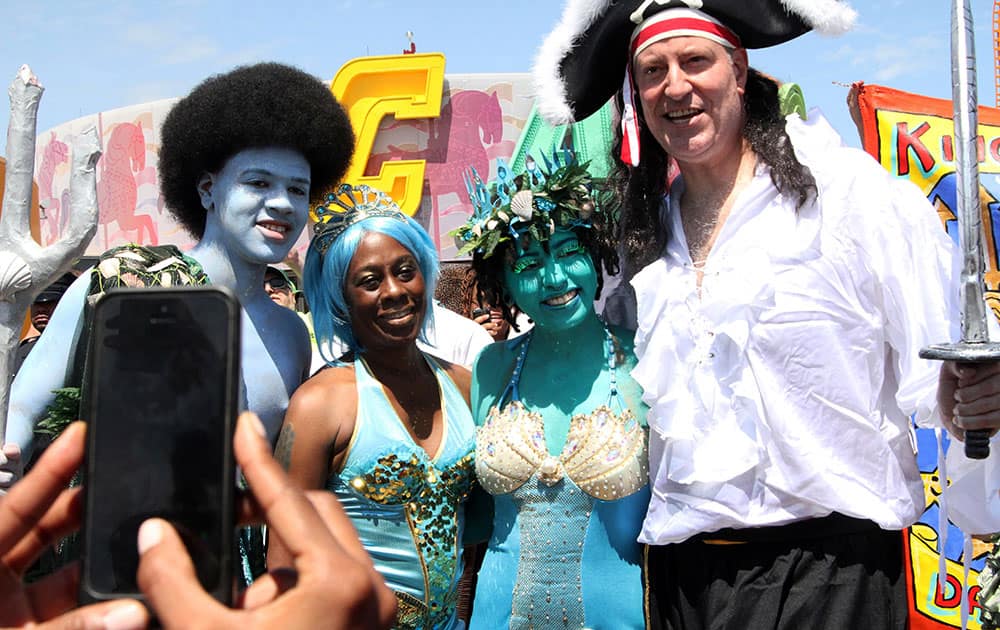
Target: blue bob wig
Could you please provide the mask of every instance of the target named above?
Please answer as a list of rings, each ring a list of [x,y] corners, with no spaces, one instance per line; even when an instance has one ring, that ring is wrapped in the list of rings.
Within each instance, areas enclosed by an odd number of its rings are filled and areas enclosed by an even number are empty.
[[[345,296],[345,286],[349,266],[358,247],[365,235],[371,232],[383,234],[396,240],[414,256],[425,282],[425,313],[419,337],[422,342],[427,343],[426,330],[433,325],[432,302],[439,271],[438,255],[432,239],[422,226],[410,217],[402,214],[397,217],[371,216],[352,224],[332,241],[324,254],[318,247],[319,238],[313,238],[308,249],[303,271],[304,290],[313,318],[313,323],[320,354],[327,364],[334,364],[338,357],[328,355],[339,340],[356,354],[364,351],[355,337],[350,323],[350,307]]]

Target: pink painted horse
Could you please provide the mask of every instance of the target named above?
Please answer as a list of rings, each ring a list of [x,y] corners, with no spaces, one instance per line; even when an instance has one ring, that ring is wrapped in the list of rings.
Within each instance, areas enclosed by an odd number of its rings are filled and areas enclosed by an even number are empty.
[[[438,209],[438,197],[450,193],[457,193],[464,202],[467,195],[463,174],[469,167],[474,167],[480,174],[489,175],[489,158],[486,147],[502,140],[503,123],[502,112],[497,95],[479,91],[467,90],[454,94],[447,105],[443,106],[441,118],[431,121],[430,134],[428,141],[426,177],[435,214]],[[448,209],[441,214],[447,214],[456,210]]]
[[[490,156],[486,147],[502,142],[503,116],[498,95],[476,90],[464,90],[453,93],[449,101],[443,105],[440,117],[430,120],[427,150],[408,152],[390,144],[388,153],[372,154],[365,173],[376,174],[383,163],[392,159],[426,159],[425,180],[432,206],[428,229],[439,248],[439,216],[472,211],[462,174],[471,166],[486,178],[489,172]],[[450,193],[458,194],[459,202],[443,209],[439,207],[441,197]]]
[[[100,163],[98,190],[98,201],[100,209],[99,224],[103,226],[105,247],[113,246],[108,234],[108,223],[117,222],[120,233],[135,232],[134,243],[156,245],[158,241],[156,228],[152,216],[136,213],[138,186],[136,175],[144,172],[146,159],[146,144],[141,125],[130,123],[120,123],[113,129]],[[144,234],[149,240],[144,240]]]
[[[55,132],[51,132],[49,141],[43,150],[41,164],[38,171],[39,201],[41,212],[41,220],[46,229],[46,233],[43,237],[43,243],[51,243],[58,239],[61,231],[60,219],[62,204],[62,194],[57,194],[53,189],[53,181],[56,169],[60,164],[67,163],[69,159],[69,149],[67,144],[57,139]]]

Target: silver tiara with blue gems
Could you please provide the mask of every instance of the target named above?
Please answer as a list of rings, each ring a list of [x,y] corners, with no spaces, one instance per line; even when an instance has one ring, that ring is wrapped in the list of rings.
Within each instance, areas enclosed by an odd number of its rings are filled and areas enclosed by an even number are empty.
[[[392,218],[406,223],[407,217],[393,199],[383,192],[366,185],[353,186],[345,183],[340,185],[337,189],[326,194],[320,204],[315,207],[317,222],[314,226],[313,243],[321,254],[325,254],[332,242],[351,226],[366,219],[378,217]]]

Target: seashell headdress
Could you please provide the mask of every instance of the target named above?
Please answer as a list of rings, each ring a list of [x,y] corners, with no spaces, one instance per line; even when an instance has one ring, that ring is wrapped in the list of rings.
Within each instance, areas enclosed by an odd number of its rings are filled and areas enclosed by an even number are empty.
[[[497,179],[488,186],[473,167],[465,175],[465,184],[474,209],[467,222],[450,233],[460,243],[459,256],[472,252],[487,259],[502,242],[527,236],[543,242],[558,228],[591,227],[591,218],[595,212],[606,213],[611,201],[596,189],[587,168],[588,164],[579,164],[571,151],[557,148],[549,156],[542,154],[543,168],[529,155],[525,162],[525,172],[515,177],[502,159],[497,159]]]

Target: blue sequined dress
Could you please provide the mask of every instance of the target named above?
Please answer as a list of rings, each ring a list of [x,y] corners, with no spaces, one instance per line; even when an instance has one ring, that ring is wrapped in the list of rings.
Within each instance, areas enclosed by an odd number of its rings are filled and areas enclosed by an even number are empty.
[[[503,407],[504,394],[476,434],[476,475],[481,486],[494,497],[494,517],[492,533],[478,579],[470,628],[474,630],[510,629],[590,628],[595,630],[645,628],[641,571],[641,546],[636,542],[649,500],[646,431],[627,410],[618,414],[613,409],[622,407],[613,384],[609,404],[573,417],[562,453],[550,454],[546,445],[543,416],[526,408],[518,399],[516,383],[521,370],[515,369],[511,384],[512,400]],[[524,344],[519,365],[527,352]]]
[[[448,629],[460,627],[456,612],[458,583],[463,569],[461,540],[464,523],[464,503],[473,482],[474,427],[468,405],[452,380],[434,358],[424,355],[438,381],[445,428],[439,449],[432,458],[410,437],[381,386],[362,359],[355,360],[358,400],[356,423],[343,469],[328,480],[327,488],[336,495],[353,523],[377,570],[396,594],[398,603],[397,628],[410,629],[423,628]]]

